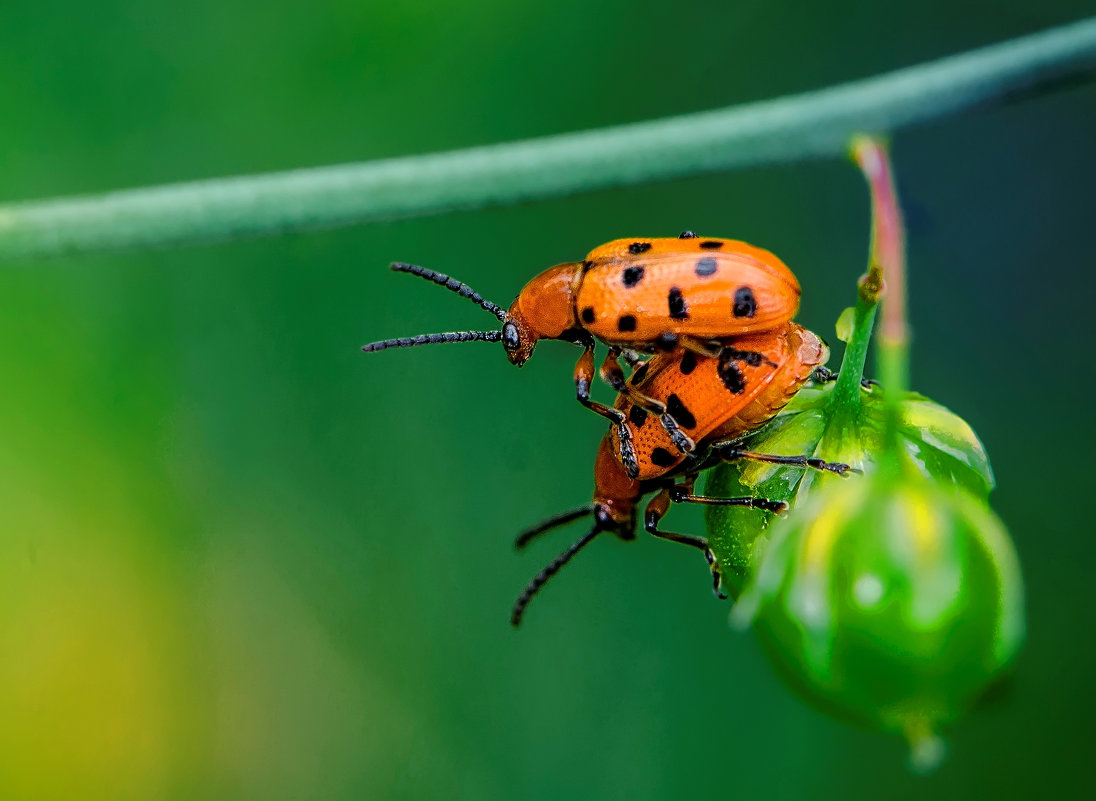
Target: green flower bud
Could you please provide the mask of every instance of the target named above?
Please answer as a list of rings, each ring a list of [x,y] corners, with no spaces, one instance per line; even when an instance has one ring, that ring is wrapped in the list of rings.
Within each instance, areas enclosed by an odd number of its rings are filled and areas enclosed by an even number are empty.
[[[741,443],[743,449],[767,454],[816,456],[830,461],[847,463],[867,473],[875,472],[878,456],[886,451],[883,441],[888,418],[882,389],[860,390],[859,405],[854,414],[843,414],[843,407],[833,401],[837,386],[834,382],[804,388],[777,418]],[[985,449],[969,425],[948,409],[916,393],[904,393],[898,404],[897,438],[899,458],[907,468],[985,501],[995,485]],[[811,493],[833,483],[841,484],[863,480],[855,474],[844,478],[795,467],[743,460],[717,467],[706,474],[704,494],[716,497],[755,496],[788,502],[793,508],[803,504]],[[755,551],[765,546],[765,532],[774,517],[741,507],[711,506],[706,510],[709,545],[723,569],[727,589],[736,597],[753,563]]]
[[[1012,661],[1024,638],[1023,589],[1017,558],[1003,526],[981,499],[962,487],[930,480],[893,462],[868,475],[832,482],[771,527],[771,543],[762,555],[753,578],[731,615],[740,625],[752,621],[770,657],[798,689],[811,700],[842,717],[906,734],[911,741],[915,764],[925,768],[939,754],[933,734],[960,715]]]

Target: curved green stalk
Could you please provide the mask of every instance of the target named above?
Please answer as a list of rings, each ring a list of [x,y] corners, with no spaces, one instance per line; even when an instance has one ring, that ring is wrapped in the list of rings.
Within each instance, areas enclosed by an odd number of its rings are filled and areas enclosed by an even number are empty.
[[[886,132],[1008,98],[1020,92],[1091,72],[1096,65],[1096,18],[941,60],[813,92],[722,109],[621,126],[437,154],[142,188],[99,195],[0,205],[0,260],[72,253],[161,246],[340,225],[506,203],[760,164],[843,156],[851,135],[864,131]]]
[[[904,225],[887,148],[883,143],[870,137],[860,136],[853,141],[851,149],[853,157],[863,173],[869,186],[872,203],[872,230],[869,271],[859,282],[858,311],[863,302],[882,301],[882,310],[877,349],[877,360],[880,378],[886,388],[884,399],[887,411],[886,445],[897,452],[901,398],[907,392],[910,335],[906,312],[906,270]]]
[[[887,146],[877,138],[858,134],[850,144],[850,154],[866,179],[871,200],[872,233],[867,272],[858,280],[857,305],[844,313],[850,317],[848,338],[837,381],[828,401],[832,418],[830,429],[844,437],[858,426],[861,413],[860,381],[864,373],[867,353],[878,306],[882,300],[883,310],[877,345],[877,367],[882,386],[888,388],[884,396],[888,412],[888,442],[897,436],[900,403],[907,390],[909,337],[906,308],[905,232]]]

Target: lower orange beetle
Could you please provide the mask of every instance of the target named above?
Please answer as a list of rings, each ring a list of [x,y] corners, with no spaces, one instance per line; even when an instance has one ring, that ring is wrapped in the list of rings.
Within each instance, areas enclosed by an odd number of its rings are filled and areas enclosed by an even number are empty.
[[[605,342],[611,349],[599,372],[619,392],[625,383],[619,361],[622,351],[670,350],[677,344],[700,353],[712,353],[710,341],[785,328],[799,307],[800,285],[792,272],[773,253],[736,240],[700,237],[686,230],[679,238],[618,239],[592,250],[583,261],[556,265],[530,280],[507,311],[486,299],[467,285],[442,273],[404,263],[392,263],[393,270],[423,277],[477,303],[502,321],[501,331],[459,331],[383,340],[363,346],[366,352],[431,344],[474,341],[502,341],[510,362],[520,367],[528,360],[540,339],[557,339],[575,343],[585,348],[574,370],[578,402],[620,426],[624,421],[620,411],[590,399],[590,389],[594,378],[594,340]],[[653,398],[633,394],[633,401],[660,417],[667,411]]]
[[[745,458],[846,474],[853,468],[805,456],[780,456],[739,450],[735,443],[774,416],[827,360],[827,348],[814,333],[790,323],[783,330],[731,340],[716,356],[701,356],[683,348],[655,356],[636,370],[615,403],[626,423],[611,430],[602,441],[595,462],[593,503],[550,519],[518,536],[519,549],[541,534],[580,517],[594,515],[591,531],[561,554],[532,580],[513,607],[511,623],[518,625],[530,600],[545,582],[601,532],[609,531],[626,540],[634,539],[636,506],[643,495],[658,491],[645,509],[644,528],[653,535],[696,548],[704,552],[713,576],[714,588],[719,595],[720,573],[706,541],[700,537],[663,531],[657,526],[672,502],[747,506],[769,512],[783,511],[785,504],[762,498],[711,498],[692,494],[698,473],[717,461]],[[630,391],[662,401],[670,420],[659,420],[629,398]],[[694,447],[685,453],[678,446],[678,437],[686,437]],[[624,468],[630,459],[635,460],[635,474]],[[635,449],[630,455],[622,452],[630,441]],[[620,427],[627,428],[629,436],[621,436]]]

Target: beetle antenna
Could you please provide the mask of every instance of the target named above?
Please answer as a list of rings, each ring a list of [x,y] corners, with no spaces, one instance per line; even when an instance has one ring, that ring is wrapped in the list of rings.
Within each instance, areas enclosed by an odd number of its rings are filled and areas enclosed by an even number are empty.
[[[430,334],[423,334],[411,337],[394,338],[370,343],[362,347],[363,352],[374,352],[394,348],[403,348],[431,344],[477,341],[499,342],[503,334],[499,331],[459,331]]]
[[[540,535],[577,519],[593,513],[594,509],[593,505],[588,505],[556,515],[527,530],[523,531],[515,540],[515,549],[520,550],[527,546],[531,541]]]
[[[409,273],[429,280],[472,301],[493,314],[501,321],[505,322],[507,318],[506,311],[495,304],[485,299],[468,285],[449,276],[423,267],[401,262],[394,262],[389,266],[393,271]]]
[[[599,522],[594,525],[590,532],[562,553],[535,576],[516,601],[511,611],[511,624],[515,627],[519,627],[526,608],[532,599],[537,593],[548,581],[555,574],[583,548],[587,545],[600,533],[606,529]]]

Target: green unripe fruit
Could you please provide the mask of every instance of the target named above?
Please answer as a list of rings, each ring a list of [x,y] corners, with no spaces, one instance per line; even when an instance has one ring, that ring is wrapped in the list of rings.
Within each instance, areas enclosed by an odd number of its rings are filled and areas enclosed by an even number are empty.
[[[914,746],[915,763],[931,761],[933,734],[962,714],[1012,661],[1024,638],[1023,591],[1017,558],[1002,524],[980,499],[896,466],[830,485],[771,527],[771,542],[731,617],[743,624],[751,621],[774,662],[805,696],[840,716],[905,734]]]

